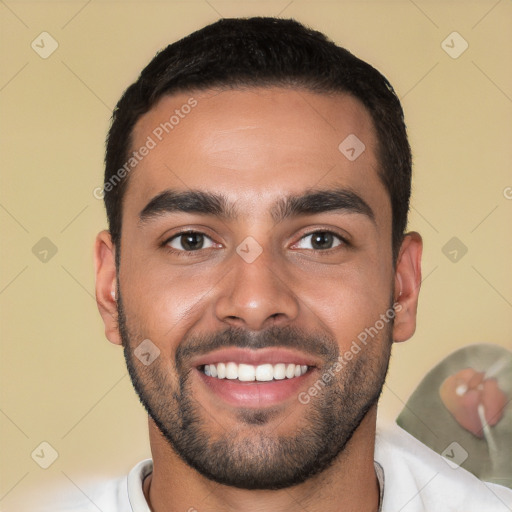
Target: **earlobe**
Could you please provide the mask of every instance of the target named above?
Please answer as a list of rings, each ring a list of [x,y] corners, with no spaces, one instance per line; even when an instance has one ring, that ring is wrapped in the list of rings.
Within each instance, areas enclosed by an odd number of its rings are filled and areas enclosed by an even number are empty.
[[[94,249],[96,284],[96,299],[99,311],[105,326],[105,335],[112,343],[121,345],[122,344],[118,328],[118,317],[116,293],[116,280],[115,249],[109,232],[105,230],[97,235]]]
[[[416,326],[416,316],[419,292],[421,284],[421,269],[422,239],[418,232],[410,232],[405,235],[401,247],[396,266],[395,275],[395,316],[393,330],[393,340],[396,342],[406,341],[414,334]]]

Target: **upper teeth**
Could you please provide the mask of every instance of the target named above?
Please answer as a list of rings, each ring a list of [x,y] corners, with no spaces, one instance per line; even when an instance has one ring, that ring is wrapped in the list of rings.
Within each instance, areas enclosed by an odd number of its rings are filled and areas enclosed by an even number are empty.
[[[233,362],[228,363],[208,364],[204,366],[204,373],[209,376],[224,379],[237,379],[241,381],[270,381],[274,379],[279,380],[287,378],[299,377],[307,372],[308,365],[301,365],[280,363],[275,365],[269,364],[264,364],[256,366],[245,364],[237,364]]]

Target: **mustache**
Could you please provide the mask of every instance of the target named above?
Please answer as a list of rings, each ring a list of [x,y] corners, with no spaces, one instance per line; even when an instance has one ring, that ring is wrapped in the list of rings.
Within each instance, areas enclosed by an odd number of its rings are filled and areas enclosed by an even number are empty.
[[[215,333],[200,334],[192,336],[181,342],[176,351],[175,356],[176,366],[178,370],[186,367],[187,361],[194,357],[205,355],[214,350],[225,348],[247,348],[255,350],[264,348],[279,347],[294,348],[316,357],[319,357],[327,363],[337,360],[339,355],[339,349],[335,338],[324,333],[320,333],[312,335],[301,329],[289,326],[283,327],[273,326],[265,330],[256,332],[237,327],[231,327]]]

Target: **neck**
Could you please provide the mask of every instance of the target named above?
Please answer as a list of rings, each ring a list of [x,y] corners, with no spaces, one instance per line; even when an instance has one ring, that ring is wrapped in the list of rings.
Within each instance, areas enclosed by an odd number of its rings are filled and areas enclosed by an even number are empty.
[[[254,512],[264,510],[272,510],[278,512],[296,512],[298,503],[310,512],[376,512],[378,508],[379,488],[374,468],[374,454],[376,411],[376,405],[367,414],[344,449],[329,468],[299,485],[281,490],[246,490],[218,484],[207,479],[183,462],[170,446],[151,419],[149,419],[150,444],[153,457],[153,473],[144,481],[144,494],[153,512],[198,511],[205,512],[221,511],[238,512]]]

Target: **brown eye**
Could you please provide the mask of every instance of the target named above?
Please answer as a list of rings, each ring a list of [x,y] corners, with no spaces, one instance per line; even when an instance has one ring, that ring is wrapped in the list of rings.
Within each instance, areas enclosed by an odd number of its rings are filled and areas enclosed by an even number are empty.
[[[212,240],[203,233],[190,231],[176,234],[165,243],[175,250],[184,251],[195,251],[211,247],[214,245]],[[205,242],[211,244],[205,246]]]
[[[328,231],[316,231],[306,235],[302,237],[298,245],[298,248],[303,249],[322,250],[326,250],[331,249],[340,245],[346,242],[340,236],[332,232]],[[310,244],[310,247],[306,246]]]

